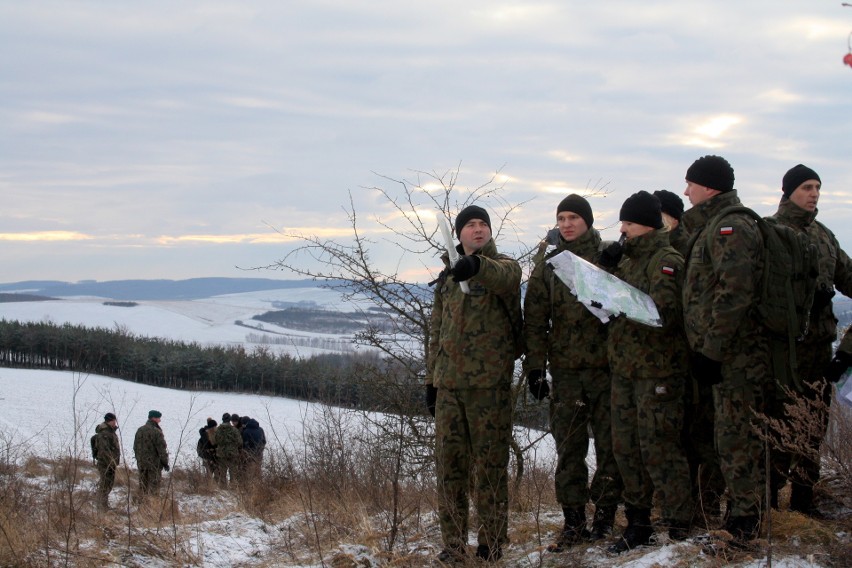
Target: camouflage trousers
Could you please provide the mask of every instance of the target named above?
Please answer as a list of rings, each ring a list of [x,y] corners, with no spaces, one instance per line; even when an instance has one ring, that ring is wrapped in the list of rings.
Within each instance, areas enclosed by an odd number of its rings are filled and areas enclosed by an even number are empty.
[[[765,391],[769,370],[769,356],[765,344],[755,340],[738,352],[731,361],[722,362],[722,382],[713,386],[715,413],[715,424],[714,439],[721,470],[728,490],[728,515],[733,517],[760,515],[762,497],[765,490],[765,476],[763,443],[757,433],[758,424],[754,413],[765,411]]]
[[[563,508],[581,508],[591,499],[598,506],[615,506],[620,503],[623,484],[613,452],[612,442],[611,393],[609,373],[607,369],[590,369],[568,370],[551,369],[552,385],[550,407],[550,426],[557,450],[558,460],[555,473],[555,490],[557,500]],[[594,437],[596,468],[590,485],[586,458],[589,446],[589,427]]]
[[[612,378],[612,422],[614,454],[623,478],[625,507],[629,509],[651,509],[655,497],[663,519],[689,523],[693,514],[688,464],[681,443],[681,435],[683,424],[683,399],[686,377],[680,376],[657,379],[636,379],[628,378],[615,374]]]
[[[802,344],[797,351],[798,376],[803,387],[802,392],[795,393],[816,403],[807,405],[807,417],[796,417],[795,402],[778,384],[770,383],[767,414],[771,417],[780,420],[794,432],[799,432],[802,436],[797,436],[801,441],[802,451],[794,452],[774,447],[770,448],[770,480],[773,497],[777,499],[777,492],[789,478],[793,484],[793,492],[803,489],[812,496],[813,488],[820,476],[819,449],[826,432],[828,424],[832,390],[823,377],[826,368],[832,356],[832,346],[830,342],[818,344]]]
[[[510,385],[488,389],[438,389],[435,420],[436,428],[435,452],[439,501],[439,520],[444,546],[449,549],[467,545],[469,499],[467,490],[473,490],[478,520],[478,543],[496,549],[507,541],[508,507],[508,467],[512,420]]]
[[[116,468],[115,464],[109,465],[105,463],[98,462],[97,467],[99,474],[99,481],[97,487],[98,505],[104,507],[108,505],[108,496],[114,487]]]
[[[159,466],[155,468],[139,468],[139,487],[142,495],[158,495],[162,476],[161,469]]]
[[[689,467],[693,498],[695,502],[697,518],[704,519],[708,516],[718,516],[720,511],[720,502],[725,490],[725,486],[714,444],[714,429],[715,417],[712,387],[708,385],[701,385],[691,378],[687,383],[684,414],[683,444]]]

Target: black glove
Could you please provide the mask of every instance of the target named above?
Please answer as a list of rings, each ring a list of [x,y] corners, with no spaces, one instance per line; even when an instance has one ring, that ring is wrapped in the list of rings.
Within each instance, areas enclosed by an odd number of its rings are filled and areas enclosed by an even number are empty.
[[[549,396],[550,392],[550,387],[545,377],[544,371],[540,369],[533,369],[528,372],[527,377],[529,390],[536,399],[540,401]]]
[[[168,464],[164,464],[166,465],[163,465],[163,470],[167,472],[171,471],[170,470],[170,466]]]
[[[826,380],[832,383],[838,382],[840,378],[849,367],[852,366],[852,355],[841,351],[837,351],[823,374]]]
[[[832,288],[830,289],[824,284],[815,290],[812,306],[812,312],[818,312],[830,304],[832,299],[835,295],[835,290]]]
[[[598,265],[604,268],[609,269],[616,267],[621,259],[623,252],[623,245],[621,240],[610,244],[602,251],[598,260]]]
[[[430,414],[434,419],[436,411],[436,404],[438,389],[430,384],[426,384],[426,405]]]
[[[472,255],[466,255],[460,257],[456,263],[450,271],[455,282],[460,282],[465,281],[477,274],[480,268],[480,260],[478,256]]]
[[[690,364],[692,376],[702,385],[714,385],[722,382],[721,370],[722,362],[710,358],[700,353],[692,353],[690,356]]]

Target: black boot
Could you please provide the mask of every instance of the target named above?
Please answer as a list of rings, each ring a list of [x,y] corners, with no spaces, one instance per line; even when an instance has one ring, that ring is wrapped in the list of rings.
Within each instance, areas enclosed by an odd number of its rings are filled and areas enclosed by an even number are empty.
[[[437,559],[441,564],[462,564],[466,562],[467,554],[467,547],[463,546],[451,546],[445,548],[438,554]]]
[[[617,542],[608,548],[609,553],[618,554],[623,552],[640,546],[649,544],[650,540],[653,535],[653,528],[650,521],[650,509],[627,509],[625,512],[629,524]]]
[[[499,560],[502,556],[502,551],[499,545],[495,548],[492,548],[484,544],[480,544],[477,548],[476,553],[476,557],[483,560],[487,562],[495,562]]]
[[[548,546],[548,551],[557,553],[562,552],[567,548],[576,544],[582,540],[588,538],[589,534],[586,528],[585,507],[577,508],[563,508],[563,513],[565,517],[565,524],[556,542]]]
[[[680,541],[684,540],[688,537],[690,529],[690,523],[686,521],[664,520],[663,525],[667,527],[669,538],[674,541]]]
[[[745,542],[753,540],[759,536],[760,522],[759,516],[755,515],[747,515],[743,516],[736,516],[729,517],[723,528],[728,532],[738,541]]]
[[[589,539],[593,541],[601,540],[611,537],[617,506],[597,506],[595,512],[591,531]]]

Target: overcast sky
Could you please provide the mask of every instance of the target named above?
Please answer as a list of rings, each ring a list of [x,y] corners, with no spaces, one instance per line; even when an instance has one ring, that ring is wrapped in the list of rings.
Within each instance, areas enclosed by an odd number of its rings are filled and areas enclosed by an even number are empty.
[[[835,1],[770,0],[553,2],[332,0],[248,2],[97,2],[0,2],[0,248],[3,281],[244,276],[293,277],[279,272],[247,273],[236,268],[269,265],[295,246],[275,230],[346,239],[350,191],[360,220],[390,212],[371,186],[394,188],[384,177],[413,180],[417,170],[442,174],[458,168],[458,200],[498,172],[503,200],[527,203],[512,219],[523,241],[534,244],[553,223],[556,204],[565,194],[603,187],[604,194],[591,198],[597,225],[612,239],[621,202],[636,190],[668,189],[682,194],[686,169],[699,155],[720,154],[732,162],[741,199],[764,215],[774,212],[784,171],[801,161],[819,172],[824,183],[819,215],[849,252],[852,247],[852,68],[842,65],[852,27],[852,10]],[[388,255],[376,259],[421,282],[435,259]]]

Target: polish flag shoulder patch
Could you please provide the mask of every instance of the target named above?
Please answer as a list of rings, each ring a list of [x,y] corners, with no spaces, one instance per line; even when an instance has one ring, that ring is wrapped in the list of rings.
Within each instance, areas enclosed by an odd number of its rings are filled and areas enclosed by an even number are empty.
[[[662,266],[661,271],[662,273],[669,276],[673,276],[675,274],[675,270],[673,267],[667,266],[663,265],[665,266]]]
[[[732,226],[724,226],[719,228],[719,234],[725,236],[732,235],[734,231]]]

